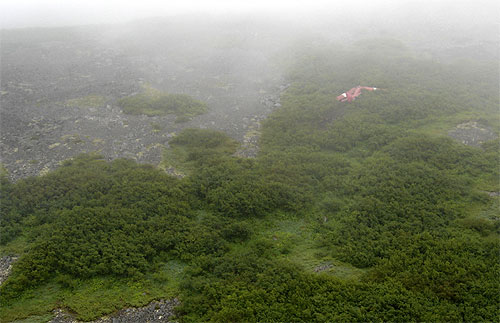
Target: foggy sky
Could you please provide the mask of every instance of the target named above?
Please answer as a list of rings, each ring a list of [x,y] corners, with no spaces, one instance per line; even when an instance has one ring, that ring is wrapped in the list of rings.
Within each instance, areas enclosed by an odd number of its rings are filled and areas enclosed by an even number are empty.
[[[477,0],[473,1],[449,0],[339,0],[153,0],[0,0],[0,28],[48,27],[72,25],[97,24],[109,24],[150,17],[171,16],[193,14],[207,14],[218,17],[229,17],[241,14],[256,14],[293,19],[300,21],[314,21],[315,17],[332,18],[337,17],[358,19],[391,19],[395,17],[411,19],[414,14],[433,21],[453,17],[457,24],[462,20],[471,23],[479,23],[499,21],[500,15],[500,7],[496,0]]]

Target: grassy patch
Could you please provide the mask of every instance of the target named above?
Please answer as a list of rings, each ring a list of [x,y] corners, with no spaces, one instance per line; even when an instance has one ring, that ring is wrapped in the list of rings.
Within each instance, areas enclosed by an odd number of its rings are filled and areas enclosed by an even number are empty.
[[[72,313],[77,313],[77,318],[81,320],[92,320],[127,307],[138,307],[143,306],[156,299],[174,297],[178,295],[178,290],[186,265],[179,261],[170,261],[158,265],[155,271],[145,274],[143,279],[137,280],[122,279],[111,277],[98,277],[86,280],[76,280],[71,282],[75,287],[71,289],[66,289],[53,282],[41,286],[23,294],[15,303],[4,306],[0,309],[0,321],[5,322],[16,320],[23,320],[20,322],[45,322],[53,316],[49,313],[56,308],[63,308]]]
[[[20,255],[24,253],[28,244],[26,237],[22,235],[21,235],[4,245],[0,245],[0,257],[4,256],[13,255]]]
[[[254,227],[259,228],[257,238],[268,240],[281,254],[282,258],[298,265],[308,272],[324,273],[344,279],[359,279],[367,270],[357,268],[349,264],[340,261],[331,257],[328,251],[318,245],[317,240],[317,234],[314,232],[313,225],[309,220],[297,217],[290,217],[290,215],[282,214],[282,216],[276,215],[254,223]]]
[[[207,109],[205,103],[194,99],[188,95],[184,94],[170,94],[159,91],[150,87],[146,87],[142,93],[137,94],[120,99],[118,103],[125,113],[134,115],[143,114],[149,116],[153,116],[169,114],[173,114],[177,116],[176,122],[184,122],[188,121],[194,116],[205,113]]]
[[[50,321],[53,317],[53,315],[51,314],[47,314],[43,315],[38,315],[29,317],[25,319],[22,319],[11,322],[13,323],[44,323]]]
[[[160,168],[164,169],[173,168],[183,174],[190,174],[197,169],[196,162],[200,157],[230,155],[234,153],[238,147],[239,143],[222,133],[214,130],[198,129],[186,129],[170,141],[170,148],[164,150],[162,162],[160,164]]]
[[[173,168],[180,173],[185,174],[189,174],[195,169],[189,165],[186,161],[188,154],[187,150],[183,147],[171,147],[163,150],[163,157],[160,163],[159,168],[166,170],[167,169]]]
[[[156,271],[146,274],[144,279],[132,281],[130,280],[99,277],[86,281],[70,293],[65,296],[62,304],[71,311],[78,313],[78,318],[84,320],[91,320],[121,309],[125,307],[138,307],[143,306],[156,299],[173,297],[177,295],[179,285],[185,266],[183,263],[176,261],[170,261],[159,266]]]
[[[197,151],[204,151],[202,153],[228,155],[233,154],[236,150],[239,144],[225,134],[219,131],[204,129],[185,129],[169,143],[173,146],[181,146],[186,147],[190,153]]]
[[[430,135],[447,136],[449,131],[453,130],[457,125],[471,121],[476,121],[483,125],[488,127],[491,130],[498,135],[500,132],[500,120],[498,115],[499,114],[487,111],[462,111],[460,112],[437,117],[431,117],[424,120],[419,120],[418,122],[414,122],[415,131],[419,133]]]
[[[5,322],[9,322],[22,319],[29,318],[33,316],[32,320],[51,315],[52,310],[57,307],[58,301],[61,297],[62,293],[61,289],[56,283],[48,283],[26,292],[17,299],[14,303],[7,306],[0,306],[0,321]]]

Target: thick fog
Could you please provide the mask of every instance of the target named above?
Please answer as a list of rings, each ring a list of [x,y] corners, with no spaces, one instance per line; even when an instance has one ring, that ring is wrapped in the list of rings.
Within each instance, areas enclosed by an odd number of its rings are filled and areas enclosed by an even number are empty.
[[[198,14],[209,15],[224,19],[238,15],[258,15],[292,19],[297,22],[316,22],[320,20],[333,20],[389,24],[396,21],[419,22],[423,24],[435,24],[444,28],[459,28],[464,25],[475,26],[487,23],[491,24],[499,21],[500,9],[498,2],[493,0],[463,1],[441,0],[436,1],[430,0],[374,0],[335,1],[321,0],[257,0],[251,1],[237,0],[145,0],[141,1],[131,0],[70,0],[2,0],[0,4],[0,28],[42,27],[70,25],[115,23],[150,17]],[[456,24],[448,27],[447,24]]]
[[[319,36],[337,40],[374,37],[397,38],[408,45],[417,44],[425,46],[441,46],[448,43],[475,42],[480,43],[484,42],[497,43],[499,39],[500,4],[493,0],[464,1],[442,0],[437,1],[429,0],[420,1],[412,0],[378,0],[374,1],[362,0],[348,1],[306,0],[246,1],[212,0],[171,0],[167,1],[153,0],[136,1],[132,0],[76,0],[72,1],[54,0],[8,0],[0,2],[0,27],[5,30],[32,27],[53,27],[87,25],[110,25],[144,21],[153,18],[177,23],[179,27],[207,29],[207,25],[239,23],[245,23],[251,28],[280,28],[290,36],[299,36],[307,33],[309,38]],[[140,33],[136,25],[131,29]]]
[[[171,0],[167,1],[153,0],[136,1],[132,0],[75,0],[71,1],[55,0],[5,0],[0,2],[0,28],[6,30],[22,28],[74,26],[85,25],[109,25],[136,22],[133,31],[140,33],[137,24],[152,18],[178,24],[175,28],[184,26],[188,29],[199,28],[204,31],[209,26],[225,24],[244,23],[250,28],[281,29],[289,36],[298,36],[307,34],[309,38],[319,36],[338,40],[379,37],[400,39],[408,45],[439,46],[450,43],[474,42],[479,43],[487,42],[486,47],[498,44],[500,28],[500,2],[492,0],[464,1],[442,0],[435,1],[431,0],[374,0],[337,1],[317,0],[277,0],[273,1],[259,0],[250,1],[210,0]],[[129,30],[130,25],[111,29]]]
[[[167,147],[170,138],[186,127],[218,129],[242,142],[248,156],[255,156],[260,124],[279,104],[280,93],[289,86],[284,72],[288,61],[312,48],[330,48],[341,49],[361,43],[368,39],[385,42],[407,50],[423,58],[444,61],[466,59],[499,62],[499,5],[494,1],[301,1],[203,1],[199,0],[167,1],[97,1],[14,0],[0,2],[1,41],[0,72],[1,98],[0,151],[3,163],[15,179],[35,175],[57,167],[59,162],[82,152],[99,151],[109,159],[125,157],[156,165],[162,161],[162,147]],[[148,117],[124,114],[117,103],[119,99],[142,91],[148,86],[165,92],[187,94],[208,104],[208,112],[180,124],[171,116]]]

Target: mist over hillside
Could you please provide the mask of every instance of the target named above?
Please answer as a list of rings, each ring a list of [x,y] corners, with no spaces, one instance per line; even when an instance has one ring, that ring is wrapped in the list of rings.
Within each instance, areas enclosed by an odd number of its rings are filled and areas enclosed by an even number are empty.
[[[500,316],[498,298],[500,184],[498,180],[500,117],[499,77],[500,71],[499,5],[492,1],[467,2],[453,1],[356,1],[347,4],[325,1],[228,2],[191,0],[166,4],[159,1],[67,2],[25,0],[0,6],[0,187],[0,321],[71,322],[78,320],[98,322],[202,322],[463,321],[492,321]]]
[[[1,31],[2,127],[2,160],[13,178],[35,175],[53,168],[61,161],[82,152],[101,151],[108,158],[126,157],[155,164],[161,161],[161,146],[166,146],[171,135],[186,127],[214,128],[224,131],[239,141],[247,140],[251,156],[255,154],[256,131],[260,126],[260,122],[278,103],[279,94],[288,84],[285,77],[287,66],[298,56],[320,47],[343,49],[355,47],[367,50],[381,42],[385,42],[387,51],[402,50],[422,58],[446,63],[459,60],[497,61],[499,57],[495,24],[491,18],[495,15],[482,9],[471,11],[465,16],[453,6],[447,9],[450,14],[439,18],[426,7],[413,5],[390,10],[357,8],[351,12],[300,16],[296,14],[254,15],[240,13],[233,16],[200,15],[147,19],[113,25],[103,25],[17,29],[5,29]],[[208,113],[183,124],[175,124],[170,116],[149,118],[123,115],[117,106],[119,98],[142,91],[145,85],[167,92],[188,94],[208,105]],[[150,124],[162,126],[163,133],[154,132]]]

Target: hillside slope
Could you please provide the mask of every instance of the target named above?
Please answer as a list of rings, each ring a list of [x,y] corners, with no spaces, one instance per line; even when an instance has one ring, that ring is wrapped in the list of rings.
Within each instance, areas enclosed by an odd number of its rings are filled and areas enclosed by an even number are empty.
[[[109,163],[97,155],[81,155],[46,175],[12,183],[2,177],[2,253],[21,256],[1,289],[1,321],[10,321],[36,315],[43,317],[55,308],[65,308],[83,320],[94,319],[127,306],[141,306],[155,299],[179,297],[178,318],[181,322],[222,321],[494,321],[499,317],[498,294],[499,251],[498,114],[498,74],[483,63],[444,64],[416,58],[399,44],[392,42],[366,48],[312,48],[289,60],[287,80],[292,84],[281,97],[281,105],[263,124],[259,155],[254,160],[234,156],[239,144],[220,132],[196,129],[185,130],[170,141],[177,163],[189,176],[174,178],[155,168],[120,159]],[[476,122],[497,138],[471,147],[450,138],[448,132],[466,122]],[[336,102],[335,96],[358,84],[380,87],[386,91],[365,93],[351,104]]]

